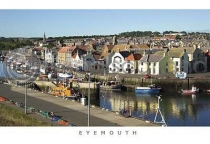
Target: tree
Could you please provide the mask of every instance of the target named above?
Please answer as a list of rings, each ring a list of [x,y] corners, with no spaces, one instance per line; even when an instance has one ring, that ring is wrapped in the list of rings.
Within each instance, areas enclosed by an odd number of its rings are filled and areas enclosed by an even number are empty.
[[[181,40],[182,39],[181,35],[176,35],[175,39],[177,40]]]

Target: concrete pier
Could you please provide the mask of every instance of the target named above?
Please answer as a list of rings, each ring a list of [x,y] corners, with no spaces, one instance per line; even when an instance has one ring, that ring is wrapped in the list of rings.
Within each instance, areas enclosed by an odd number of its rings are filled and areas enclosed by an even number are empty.
[[[27,105],[41,110],[54,112],[54,114],[61,116],[66,120],[77,126],[87,126],[88,122],[87,121],[88,117],[87,112],[88,111],[87,106],[83,106],[82,104],[69,100],[65,100],[61,98],[52,96],[48,94],[43,93],[32,90],[28,90],[27,99]],[[157,125],[149,122],[133,118],[127,118],[123,117],[118,114],[95,107],[91,107],[90,112],[90,126],[157,126]],[[21,102],[24,103],[24,99],[25,89],[22,87],[11,86],[6,84],[1,84],[0,87],[0,95],[21,103]]]

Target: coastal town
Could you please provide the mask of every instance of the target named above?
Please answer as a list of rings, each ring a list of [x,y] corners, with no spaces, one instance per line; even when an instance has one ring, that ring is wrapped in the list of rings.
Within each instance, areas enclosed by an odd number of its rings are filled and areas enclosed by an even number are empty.
[[[2,50],[1,54],[2,68],[1,77],[6,77],[3,81],[15,87],[20,87],[19,90],[14,90],[24,94],[23,89],[32,89],[39,92],[49,101],[53,100],[47,95],[63,98],[55,101],[56,105],[60,105],[64,99],[78,102],[79,104],[72,103],[71,109],[77,110],[78,109],[84,110],[84,105],[92,108],[96,107],[106,111],[112,111],[112,116],[102,118],[108,121],[102,124],[97,120],[90,125],[122,125],[126,126],[131,125],[145,125],[152,126],[160,124],[166,126],[164,118],[160,111],[156,112],[160,114],[161,122],[156,122],[156,115],[153,120],[143,118],[143,122],[133,120],[121,122],[113,120],[117,113],[126,118],[141,117],[134,115],[138,108],[149,109],[148,113],[153,112],[157,109],[159,110],[159,103],[160,97],[158,97],[158,103],[153,99],[148,106],[146,101],[130,100],[124,100],[123,104],[120,99],[116,99],[115,92],[121,92],[132,93],[132,95],[143,97],[161,94],[165,96],[167,92],[176,92],[194,97],[202,92],[207,95],[210,91],[210,86],[208,80],[210,69],[210,34],[195,32],[191,33],[167,31],[162,34],[158,32],[133,32],[110,36],[91,36],[73,37],[69,38],[63,37],[56,38],[48,37],[44,33],[42,38],[0,38]],[[55,119],[62,125],[84,125],[85,121],[78,121],[73,124],[59,118],[52,112],[46,112],[38,110],[31,106],[27,107],[22,103],[16,103],[17,107],[25,108],[25,114],[28,111],[34,112],[44,117],[51,119]],[[9,97],[1,97],[1,101],[6,101],[15,104]],[[13,43],[13,47],[5,46],[5,42]],[[180,115],[176,108],[173,108],[174,113],[179,116]],[[24,92],[33,98],[35,96],[29,92]],[[111,104],[112,108],[108,108],[107,99]],[[145,118],[147,114],[143,112],[140,116]],[[180,107],[180,104],[176,104],[172,107]],[[101,101],[100,104],[93,102],[98,100]],[[103,117],[100,115],[92,114],[97,117]],[[143,34],[148,36],[134,36]],[[14,47],[18,43],[20,47]],[[23,78],[18,76],[23,74]],[[206,83],[205,87],[202,83]],[[23,46],[20,45],[22,41]]]
[[[195,73],[205,73],[210,72],[210,54],[209,50],[210,48],[208,34],[195,33],[194,35],[187,35],[183,33],[175,33],[155,36],[137,37],[120,37],[116,36],[110,37],[84,38],[56,40],[52,38],[46,38],[45,32],[42,40],[36,41],[33,40],[33,46],[24,46],[27,50],[28,54],[36,54],[42,62],[47,63],[55,64],[65,68],[71,68],[77,71],[89,71],[93,73],[104,74],[118,73],[119,74],[135,74],[146,75],[144,74],[157,75],[174,74],[177,72],[184,72],[188,74]],[[3,52],[3,56],[7,54]]]

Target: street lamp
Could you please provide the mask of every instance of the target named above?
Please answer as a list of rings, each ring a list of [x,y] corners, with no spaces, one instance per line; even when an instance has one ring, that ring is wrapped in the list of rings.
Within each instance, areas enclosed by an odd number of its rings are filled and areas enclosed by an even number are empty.
[[[25,61],[25,75],[24,73],[25,77],[25,114],[27,114],[27,81],[26,68],[26,56],[20,53],[17,53],[17,55],[21,55],[19,56],[24,57]]]
[[[25,73],[25,114],[27,114],[27,77]]]
[[[88,78],[89,76],[88,81],[89,85],[88,94],[88,128],[90,125],[90,73],[88,73]]]

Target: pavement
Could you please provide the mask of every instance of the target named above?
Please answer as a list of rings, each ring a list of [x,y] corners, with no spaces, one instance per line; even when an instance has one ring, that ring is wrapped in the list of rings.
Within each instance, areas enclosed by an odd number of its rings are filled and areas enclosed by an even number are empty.
[[[77,126],[87,126],[88,124],[88,110],[87,106],[84,106],[77,102],[70,100],[65,100],[59,97],[55,97],[49,94],[43,93],[36,91],[27,89],[27,106],[30,106],[40,110],[49,111],[47,112],[52,112],[56,115],[62,116],[62,119],[66,120],[72,124],[76,125]],[[120,116],[120,115],[110,111],[102,110],[101,108],[95,107],[91,107],[90,110],[90,126],[158,126],[158,125],[151,122],[146,121],[134,118],[127,118]],[[12,86],[7,84],[0,84],[0,95],[17,102],[20,103],[24,103],[25,99],[25,88],[21,87]],[[27,115],[35,116],[35,114],[28,113],[30,114]],[[37,119],[41,116],[36,116]],[[24,111],[24,108],[20,110]]]

